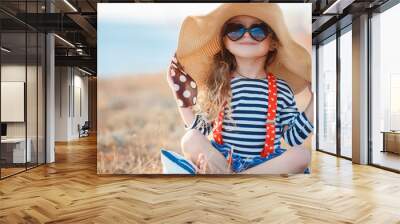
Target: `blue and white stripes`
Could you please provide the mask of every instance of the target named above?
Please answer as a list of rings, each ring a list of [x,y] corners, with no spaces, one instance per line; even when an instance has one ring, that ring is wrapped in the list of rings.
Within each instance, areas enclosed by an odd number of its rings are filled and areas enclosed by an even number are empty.
[[[266,131],[266,116],[268,105],[268,81],[265,79],[255,79],[236,77],[231,80],[232,98],[230,103],[232,110],[232,120],[229,120],[226,115],[226,110],[223,122],[222,133],[224,144],[234,148],[234,152],[243,157],[252,158],[260,155],[265,143]],[[313,126],[308,120],[304,113],[300,113],[297,108],[292,90],[284,80],[277,79],[278,98],[275,128],[276,133],[274,144],[275,151],[280,148],[280,141],[282,137],[291,146],[303,144],[303,142],[313,130]],[[205,136],[211,132],[211,124],[207,123],[208,128],[204,128],[204,121],[199,120],[196,115],[197,122],[202,124],[200,129]],[[289,127],[283,131],[286,124]],[[196,127],[195,122],[191,126]]]
[[[208,121],[207,123],[205,116],[200,114],[196,114],[194,119],[191,125],[189,126],[185,125],[185,128],[186,130],[195,129],[201,132],[202,134],[207,136],[212,130],[212,123],[211,125]]]

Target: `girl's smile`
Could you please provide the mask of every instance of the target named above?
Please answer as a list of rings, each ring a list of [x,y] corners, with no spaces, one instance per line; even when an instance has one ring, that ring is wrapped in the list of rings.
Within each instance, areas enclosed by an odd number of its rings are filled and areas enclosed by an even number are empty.
[[[240,42],[237,44],[244,45],[258,45],[258,43],[257,42],[243,41],[245,42]]]

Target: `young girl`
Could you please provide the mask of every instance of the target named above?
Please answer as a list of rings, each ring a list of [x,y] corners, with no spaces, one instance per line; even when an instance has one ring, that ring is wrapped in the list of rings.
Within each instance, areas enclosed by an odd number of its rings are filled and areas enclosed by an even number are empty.
[[[171,63],[167,77],[168,82],[177,100],[179,111],[184,122],[187,130],[181,141],[182,151],[185,157],[196,164],[198,173],[226,174],[230,173],[253,174],[283,174],[302,173],[309,165],[311,158],[310,152],[300,146],[313,129],[313,105],[311,100],[305,111],[300,113],[297,109],[293,90],[284,79],[279,78],[278,74],[271,72],[279,61],[281,65],[291,61],[282,59],[282,54],[288,52],[287,46],[294,43],[287,44],[287,37],[282,36],[283,30],[287,29],[283,22],[278,23],[274,22],[278,19],[283,20],[279,8],[270,8],[270,4],[242,4],[241,5],[251,5],[250,8],[240,7],[241,4],[224,4],[209,15],[209,17],[228,18],[217,27],[218,51],[211,53],[211,63],[203,63],[208,69],[202,72],[203,79],[196,77],[199,75],[188,61],[184,62],[184,56],[179,57],[179,48]],[[270,18],[265,11],[259,11],[259,17],[252,16],[258,7],[263,8],[269,12],[273,10],[279,10],[278,14],[270,13]],[[180,43],[184,42],[184,32],[193,17],[182,24]],[[287,149],[281,147],[281,137],[292,147]],[[304,58],[299,58],[295,63],[304,62]],[[283,70],[275,71],[289,71],[290,65]],[[196,104],[197,108],[197,113],[192,112]],[[293,49],[295,55],[299,47]],[[279,36],[274,30],[280,30]],[[207,138],[212,132],[212,139]],[[309,56],[302,51],[304,57]],[[271,21],[272,25],[266,22]]]

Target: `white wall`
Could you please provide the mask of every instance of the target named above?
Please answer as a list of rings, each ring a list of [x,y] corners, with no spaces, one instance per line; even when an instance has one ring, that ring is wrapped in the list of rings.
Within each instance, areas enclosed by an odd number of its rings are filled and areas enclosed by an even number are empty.
[[[1,67],[1,81],[18,81],[25,82],[26,69],[25,65],[21,65],[13,64],[15,65],[8,64],[10,65],[4,65],[4,63]],[[25,122],[7,122],[7,137],[25,137]],[[5,110],[7,108],[1,108],[1,110]]]
[[[1,110],[1,122],[24,122],[24,111],[25,104],[24,106],[25,98],[25,82],[7,82],[1,81],[1,108],[4,108],[4,110]],[[35,106],[34,108],[36,108],[36,104]]]
[[[88,119],[88,78],[81,72],[78,69],[70,67],[56,67],[55,98],[55,121],[56,125],[55,138],[56,141],[68,141],[79,138],[78,128],[78,124],[83,125]],[[82,109],[81,114],[79,108],[81,104]]]
[[[55,118],[55,141],[68,141],[68,120],[69,112],[68,110],[69,106],[68,102],[69,98],[68,94],[68,90],[70,82],[69,69],[66,67],[56,67],[55,70],[55,114],[54,112]]]
[[[44,126],[45,126],[44,105],[45,96],[44,81],[44,75],[41,66],[36,66],[21,64],[2,64],[1,69],[1,82],[24,82],[26,85],[26,106],[25,104],[25,99],[21,108],[13,108],[3,107],[1,108],[2,112],[15,113],[19,112],[11,110],[20,110],[24,117],[25,111],[27,117],[20,122],[5,122],[7,125],[7,138],[24,138],[25,134],[29,140],[29,148],[31,148],[32,161],[35,162],[37,157],[39,163],[44,163],[45,156],[45,141],[44,137],[45,133]],[[2,95],[2,98],[8,98],[7,95]],[[2,94],[8,94],[3,92],[6,89],[2,89]],[[24,90],[20,90],[20,93],[24,94]]]
[[[25,65],[9,64],[3,64],[1,67],[1,81],[4,82],[11,81],[26,82],[25,78],[26,74],[26,70],[30,74],[35,71],[36,74],[36,67],[30,66],[25,67]],[[25,137],[25,130],[26,122],[7,122],[7,137]],[[27,95],[29,98],[36,97],[36,89],[32,92],[28,91],[33,89],[28,89]],[[34,114],[28,113],[28,123],[34,120],[36,124],[36,118],[31,117],[32,115],[37,116]],[[32,101],[32,99],[27,99],[28,103]],[[34,125],[28,125],[28,128],[32,127]],[[6,110],[6,108],[1,108],[2,110]],[[36,108],[36,105],[30,105],[33,106]],[[33,84],[36,85],[36,83]],[[29,137],[29,131],[28,136]]]
[[[77,128],[78,124],[83,125],[85,121],[88,121],[88,77],[74,74],[74,93],[75,95],[71,97],[75,100],[74,104],[72,103],[74,106],[71,111],[72,111],[72,115],[71,126],[72,127],[71,134],[74,138],[77,138],[79,134]],[[77,71],[76,69],[75,72]],[[81,74],[83,73],[78,73]]]

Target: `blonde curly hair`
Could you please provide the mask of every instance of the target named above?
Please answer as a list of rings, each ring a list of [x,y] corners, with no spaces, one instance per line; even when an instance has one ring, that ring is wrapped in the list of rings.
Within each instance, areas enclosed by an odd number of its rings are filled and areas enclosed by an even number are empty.
[[[213,58],[213,62],[210,70],[211,74],[207,78],[205,87],[199,93],[197,110],[201,112],[209,121],[213,121],[217,118],[219,113],[224,107],[225,102],[229,102],[231,95],[231,86],[230,84],[233,72],[237,69],[237,65],[235,57],[225,46],[223,41],[225,29],[228,22],[226,22],[222,28],[219,37],[221,49]],[[267,67],[273,62],[279,49],[275,48],[268,52],[264,68],[267,72]],[[225,108],[227,109],[227,118],[232,120],[231,114],[232,110],[229,103],[227,103]],[[279,43],[276,35],[272,31],[271,36],[274,43]]]

